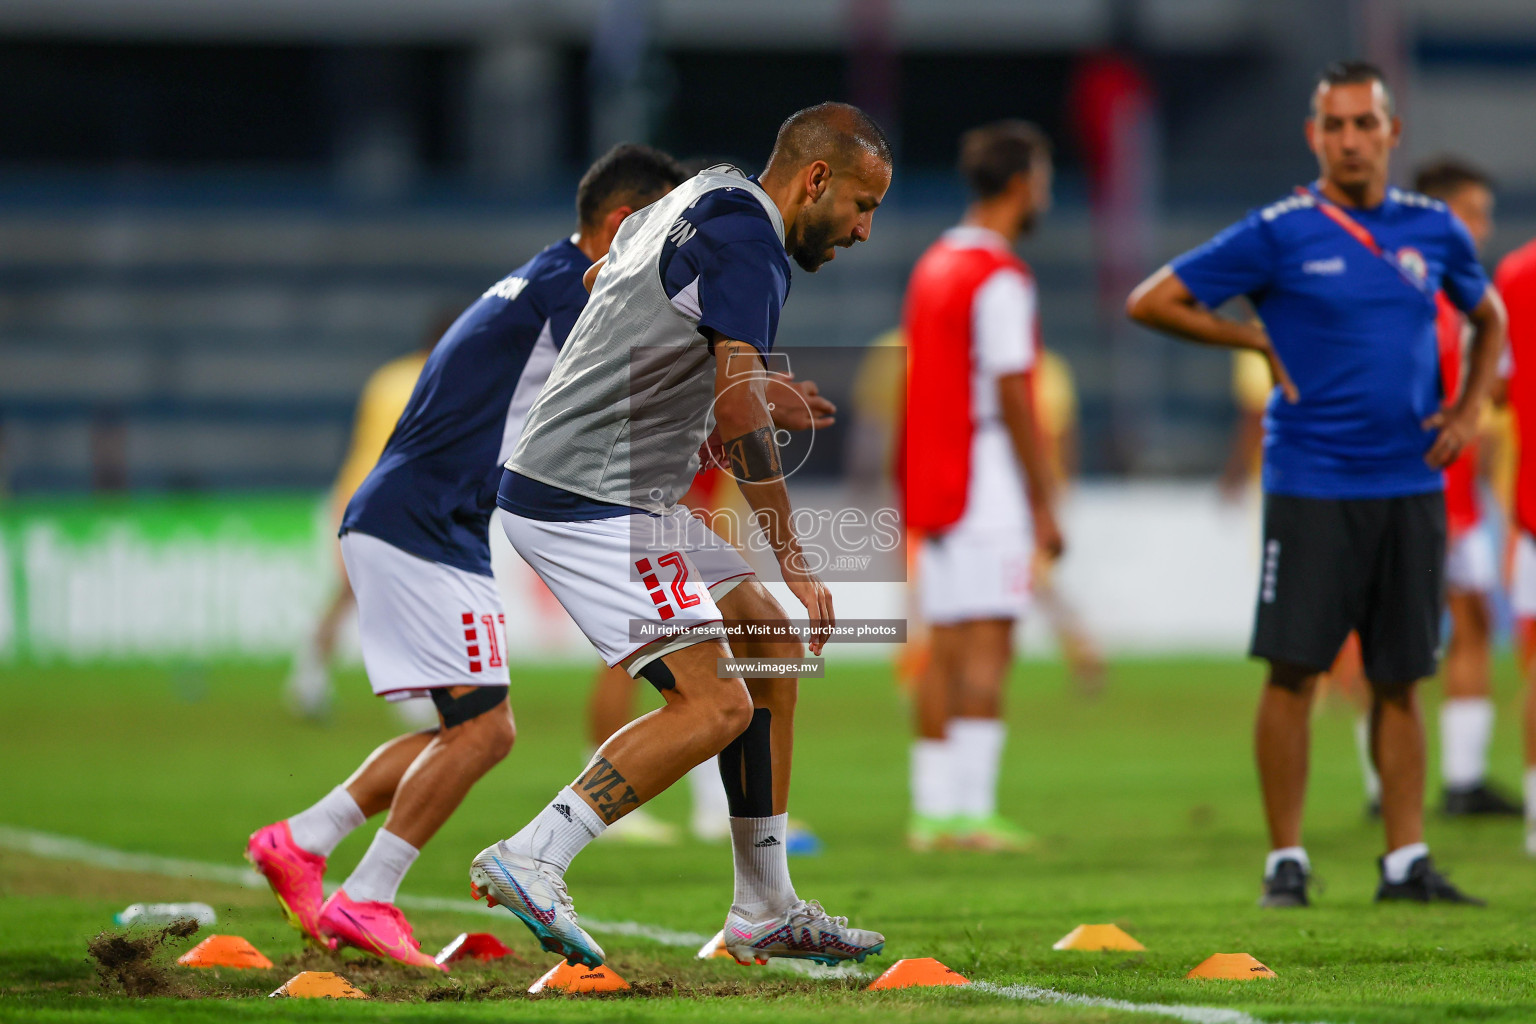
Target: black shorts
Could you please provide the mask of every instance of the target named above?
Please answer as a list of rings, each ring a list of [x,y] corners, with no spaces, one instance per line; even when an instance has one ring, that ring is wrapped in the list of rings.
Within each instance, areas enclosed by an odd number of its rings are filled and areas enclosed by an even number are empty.
[[[1411,496],[1375,499],[1322,499],[1266,494],[1264,510],[1264,532],[1258,602],[1250,655],[1317,671],[1329,669],[1351,630],[1359,633],[1366,676],[1375,686],[1388,687],[1411,683],[1435,673],[1439,649],[1447,533],[1444,493],[1433,492]]]

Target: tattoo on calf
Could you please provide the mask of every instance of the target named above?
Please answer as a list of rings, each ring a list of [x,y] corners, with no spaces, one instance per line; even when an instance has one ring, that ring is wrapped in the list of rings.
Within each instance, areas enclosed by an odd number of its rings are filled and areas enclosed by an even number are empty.
[[[577,789],[590,799],[599,815],[606,824],[613,824],[630,806],[638,806],[640,802],[633,789],[611,763],[598,754],[577,782]]]
[[[735,477],[742,482],[764,482],[780,478],[783,474],[779,450],[774,440],[774,432],[772,426],[766,426],[724,442],[723,447],[732,465]]]

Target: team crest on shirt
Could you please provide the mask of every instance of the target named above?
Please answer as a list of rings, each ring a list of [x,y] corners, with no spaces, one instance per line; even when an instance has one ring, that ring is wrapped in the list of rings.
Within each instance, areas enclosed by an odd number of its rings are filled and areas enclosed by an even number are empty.
[[[1397,250],[1395,257],[1398,265],[1407,276],[1417,284],[1421,286],[1426,282],[1428,274],[1427,262],[1420,251],[1412,247],[1404,247]]]

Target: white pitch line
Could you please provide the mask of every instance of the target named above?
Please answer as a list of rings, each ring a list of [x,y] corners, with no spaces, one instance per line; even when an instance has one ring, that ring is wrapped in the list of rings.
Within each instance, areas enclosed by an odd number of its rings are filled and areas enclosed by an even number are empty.
[[[1014,985],[1002,986],[978,980],[970,986],[974,990],[1004,998],[1033,1003],[1062,1005],[1162,1015],[1192,1024],[1285,1024],[1254,1017],[1246,1012],[1225,1008],[1174,1004],[1134,1003],[1123,1000],[1083,995],[1028,985]]]
[[[0,847],[48,859],[89,863],[99,868],[215,882],[249,888],[267,888],[266,878],[252,869],[115,849],[73,837],[0,825]],[[1054,1004],[1164,1015],[1191,1024],[1281,1024],[1227,1008],[1133,1002],[1078,994],[1029,985],[998,985],[978,980],[969,987],[973,990],[1006,999],[1041,1004]],[[701,934],[673,930],[635,922],[605,922],[583,917],[583,926],[593,931],[642,939],[672,947],[696,949],[710,938]],[[476,914],[496,913],[495,909],[466,901],[403,894],[396,899],[399,906],[409,909]],[[787,958],[772,958],[769,966],[821,979],[869,975],[867,967],[831,968]]]

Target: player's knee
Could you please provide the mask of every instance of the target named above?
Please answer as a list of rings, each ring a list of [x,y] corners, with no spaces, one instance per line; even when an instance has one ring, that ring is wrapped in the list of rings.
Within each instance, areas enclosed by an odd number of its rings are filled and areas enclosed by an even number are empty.
[[[456,696],[444,689],[430,691],[432,698],[443,720],[446,734],[450,741],[473,749],[476,759],[488,767],[506,758],[515,740],[515,726],[507,700],[508,686],[494,687],[476,687]]]
[[[1314,689],[1320,673],[1315,670],[1284,662],[1272,661],[1266,681],[1267,685],[1296,695],[1307,695]]]
[[[720,744],[723,745],[743,733],[751,725],[754,709],[753,701],[745,686],[739,682],[727,689],[715,703],[714,711],[715,723],[718,731]]]
[[[490,712],[476,720],[484,722],[480,739],[484,758],[492,764],[498,763],[508,756],[516,740],[516,731],[515,724],[508,706],[504,713]]]
[[[1409,709],[1412,705],[1417,679],[1400,682],[1396,681],[1379,682],[1370,678],[1369,683],[1373,699],[1378,702]]]

